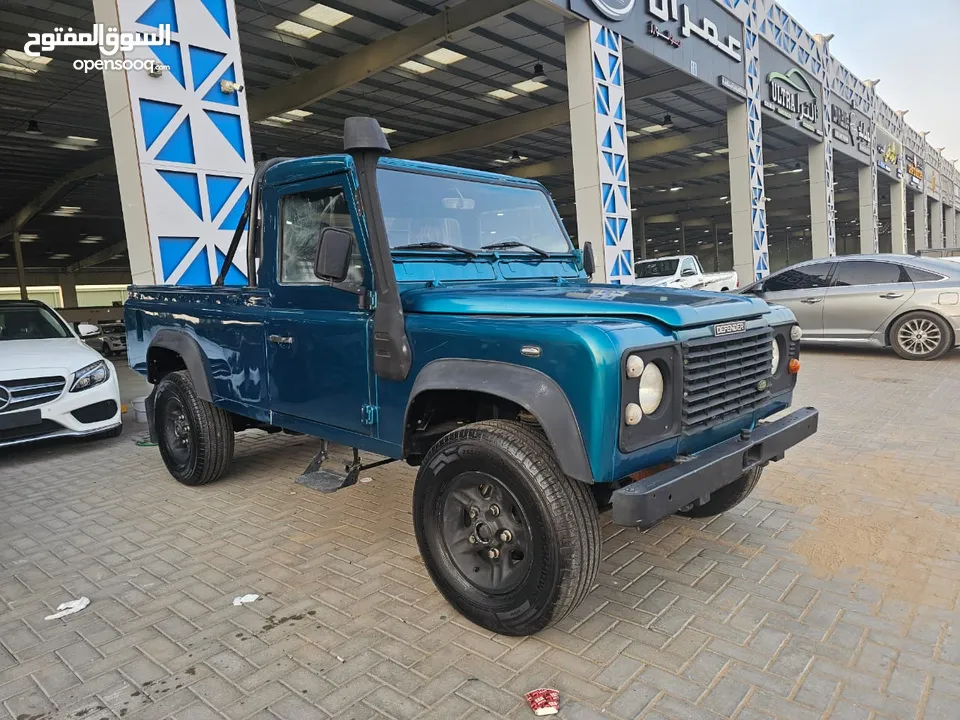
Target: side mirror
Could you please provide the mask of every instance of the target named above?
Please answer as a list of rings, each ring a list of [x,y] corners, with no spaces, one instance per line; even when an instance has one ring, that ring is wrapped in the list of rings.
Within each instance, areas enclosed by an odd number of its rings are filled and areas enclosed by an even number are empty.
[[[583,254],[583,264],[585,272],[590,278],[596,273],[596,264],[591,242],[588,241],[584,243],[582,250]]]
[[[77,329],[81,338],[88,338],[98,336],[101,332],[100,326],[88,323],[79,323]]]
[[[315,275],[320,279],[337,283],[342,282],[347,278],[350,268],[354,238],[351,232],[336,227],[327,227],[321,232],[314,269]]]
[[[687,268],[681,271],[681,277],[689,277],[694,276],[697,274],[695,270],[690,268]]]

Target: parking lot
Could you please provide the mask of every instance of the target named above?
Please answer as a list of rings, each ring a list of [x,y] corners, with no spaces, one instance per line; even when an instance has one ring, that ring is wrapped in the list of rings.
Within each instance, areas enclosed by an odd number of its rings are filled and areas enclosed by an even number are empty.
[[[525,639],[494,636],[461,619],[435,590],[418,557],[409,514],[415,470],[396,463],[370,472],[373,481],[327,496],[293,483],[317,449],[313,439],[255,433],[240,435],[233,470],[224,481],[194,490],[171,480],[155,448],[135,445],[146,429],[129,419],[125,434],[116,440],[7,449],[0,460],[0,700],[6,713],[19,720],[65,718],[287,718],[532,717],[522,694],[543,685],[560,690],[563,718],[843,718],[949,718],[960,708],[960,468],[960,351],[934,363],[907,363],[886,352],[806,351],[797,402],[821,409],[821,432],[764,473],[758,492],[736,510],[707,523],[673,518],[646,532],[618,528],[604,515],[604,556],[598,585],[574,614],[555,628]],[[44,620],[62,601],[89,596],[90,607],[62,620]],[[233,606],[232,599],[250,592],[262,597],[251,605]]]

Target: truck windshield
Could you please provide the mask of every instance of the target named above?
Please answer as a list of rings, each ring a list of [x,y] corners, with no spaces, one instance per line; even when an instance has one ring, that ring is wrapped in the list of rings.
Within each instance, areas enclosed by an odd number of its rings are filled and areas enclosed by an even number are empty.
[[[450,245],[476,252],[493,252],[483,246],[499,245],[497,252],[534,254],[571,252],[571,245],[545,193],[535,188],[519,187],[468,179],[384,169],[379,169],[377,178],[390,247],[395,250],[424,243]]]
[[[636,277],[641,278],[646,278],[672,276],[676,273],[679,262],[679,259],[666,259],[662,260],[645,261],[636,264]]]
[[[38,307],[4,307],[0,304],[0,341],[55,339],[70,337],[66,328],[48,311],[44,308]]]

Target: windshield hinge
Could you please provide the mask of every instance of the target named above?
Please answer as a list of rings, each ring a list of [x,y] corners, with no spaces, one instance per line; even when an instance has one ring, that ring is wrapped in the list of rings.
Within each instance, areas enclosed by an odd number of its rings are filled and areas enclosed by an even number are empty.
[[[361,420],[363,425],[372,426],[377,424],[378,418],[378,406],[367,404],[361,406]]]

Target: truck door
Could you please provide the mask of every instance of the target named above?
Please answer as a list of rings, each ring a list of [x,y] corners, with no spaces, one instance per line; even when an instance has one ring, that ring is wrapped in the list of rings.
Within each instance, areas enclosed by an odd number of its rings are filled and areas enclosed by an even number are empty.
[[[699,287],[702,283],[702,275],[698,272],[698,268],[692,257],[684,257],[681,261],[679,272],[679,282],[676,286],[688,289]]]
[[[264,208],[276,208],[276,217],[264,223],[264,234],[276,232],[276,257],[265,258],[262,273],[274,278],[272,305],[266,324],[270,407],[276,424],[284,426],[284,415],[363,435],[373,434],[375,418],[368,409],[371,404],[371,382],[370,365],[372,312],[361,307],[364,288],[368,286],[369,266],[360,248],[357,216],[347,175],[338,175],[284,186],[264,195]],[[313,272],[321,230],[333,226],[351,231],[357,240],[348,280],[337,285],[317,278]]]

